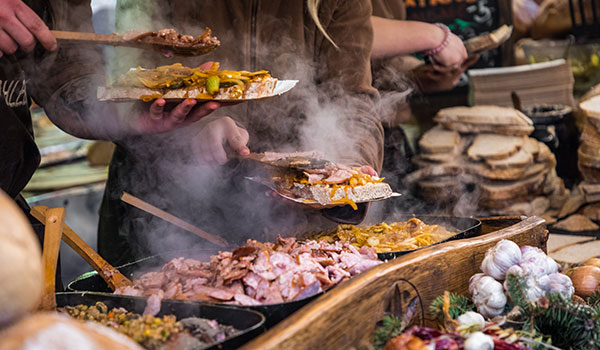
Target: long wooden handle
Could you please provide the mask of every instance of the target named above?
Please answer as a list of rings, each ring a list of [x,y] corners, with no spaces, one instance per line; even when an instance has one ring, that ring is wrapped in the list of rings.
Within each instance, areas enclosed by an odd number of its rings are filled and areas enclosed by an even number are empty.
[[[51,32],[57,40],[72,41],[87,42],[101,44],[115,45],[119,45],[125,43],[125,40],[121,36],[114,34],[101,34],[85,32],[74,32],[53,30]]]
[[[48,210],[45,220],[45,229],[44,236],[43,253],[42,257],[44,269],[44,286],[42,298],[40,306],[40,310],[50,311],[56,309],[55,288],[55,282],[58,257],[65,214],[64,208],[54,208]]]
[[[93,268],[97,271],[102,278],[106,281],[108,285],[113,291],[118,288],[122,287],[131,286],[132,282],[104,259],[96,252],[78,235],[67,225],[63,225],[62,232],[63,232],[62,239],[67,244],[75,251]],[[37,206],[31,209],[31,214],[37,219],[42,222],[45,222],[48,215],[49,209],[45,206]]]
[[[154,206],[126,192],[122,193],[121,200],[137,208],[160,218],[194,234],[213,243],[222,247],[228,247],[229,243],[221,237],[208,233],[193,225],[177,217]]]

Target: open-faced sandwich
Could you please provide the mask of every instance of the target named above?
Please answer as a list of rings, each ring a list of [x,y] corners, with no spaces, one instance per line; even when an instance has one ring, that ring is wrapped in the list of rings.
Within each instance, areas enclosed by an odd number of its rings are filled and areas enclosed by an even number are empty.
[[[277,83],[277,79],[272,77],[266,69],[255,72],[223,70],[219,70],[219,63],[215,62],[210,69],[206,70],[195,68],[186,67],[178,63],[166,66],[160,66],[154,69],[144,69],[140,67],[130,70],[109,87],[99,87],[97,97],[101,100],[140,100],[149,101],[159,98],[170,100],[179,100],[188,98],[208,100],[212,99],[219,100],[234,100],[255,99],[272,95]]]
[[[325,206],[348,204],[357,209],[356,203],[367,202],[389,198],[394,195],[389,185],[383,182],[384,178],[372,176],[364,172],[362,168],[350,167],[330,162],[326,162],[320,167],[307,166],[295,167],[279,167],[274,171],[271,179],[277,192],[288,197],[307,204],[316,203]]]

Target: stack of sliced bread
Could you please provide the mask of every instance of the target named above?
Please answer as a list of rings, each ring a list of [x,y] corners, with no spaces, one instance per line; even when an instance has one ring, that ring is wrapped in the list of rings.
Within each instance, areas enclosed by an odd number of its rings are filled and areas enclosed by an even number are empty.
[[[586,117],[586,119],[581,137],[580,146],[578,152],[578,166],[585,182],[594,183],[600,183],[600,96],[595,96],[581,103],[580,108]]]
[[[440,124],[425,133],[419,141],[419,154],[412,159],[418,169],[405,178],[423,199],[436,205],[445,204],[453,208],[452,213],[463,215],[541,215],[551,209],[558,210],[569,196],[569,192],[555,172],[556,161],[554,155],[545,144],[527,136],[533,131],[533,125],[529,118],[517,110],[511,108],[494,106],[477,106],[473,107],[454,107],[441,110],[434,119]]]
[[[600,220],[600,95],[588,94],[583,97],[583,101],[579,104],[580,110],[584,118],[583,123],[583,129],[580,140],[580,144],[577,155],[578,159],[578,167],[584,180],[576,187],[578,196],[570,200],[571,205],[561,211],[561,216],[567,215],[576,211],[581,214],[592,220]]]

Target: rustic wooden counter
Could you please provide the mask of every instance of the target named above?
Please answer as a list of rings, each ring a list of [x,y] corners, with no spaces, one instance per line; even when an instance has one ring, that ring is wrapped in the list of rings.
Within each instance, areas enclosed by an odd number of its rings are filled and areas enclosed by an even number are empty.
[[[548,236],[544,220],[538,217],[531,217],[521,221],[514,218],[498,218],[483,220],[482,236],[439,244],[389,261],[340,284],[286,319],[242,348],[247,350],[320,349],[348,349],[371,341],[375,325],[383,316],[386,311],[401,312],[411,300],[417,299],[417,309],[414,320],[417,324],[433,325],[426,312],[429,304],[446,290],[468,295],[468,280],[474,274],[480,272],[480,265],[486,251],[502,239],[509,239],[520,245],[531,245],[545,250]]]

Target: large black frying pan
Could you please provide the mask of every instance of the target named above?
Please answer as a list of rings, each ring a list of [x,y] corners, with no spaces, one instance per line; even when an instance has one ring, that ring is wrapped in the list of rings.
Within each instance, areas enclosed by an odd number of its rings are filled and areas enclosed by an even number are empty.
[[[419,215],[415,214],[413,215],[399,214],[386,217],[385,220],[379,219],[371,219],[363,225],[371,225],[380,223],[384,221],[388,223],[393,222],[403,222],[415,217],[426,223],[424,224],[432,225],[436,224],[444,227],[448,230],[457,233],[444,240],[431,244],[434,245],[453,240],[473,237],[479,235],[481,232],[481,222],[477,219],[465,217],[447,217],[441,216]],[[415,249],[395,252],[377,253],[379,260],[388,260],[425,248],[425,247]]]
[[[265,318],[262,314],[251,310],[246,310],[229,306],[195,302],[162,300],[160,313],[156,316],[175,315],[178,320],[189,317],[197,317],[215,320],[221,324],[235,327],[239,332],[234,336],[230,337],[219,343],[211,345],[201,350],[219,350],[236,349],[261,333],[263,329]],[[90,293],[69,292],[65,293],[56,293],[57,307],[83,305],[93,305],[99,301],[107,305],[109,309],[122,307],[131,312],[142,314],[146,304],[145,298],[124,296],[104,293]]]
[[[116,268],[126,276],[138,276],[144,272],[160,270],[161,267],[173,258],[178,257],[194,258],[203,261],[208,261],[209,251],[199,253],[197,250],[185,250],[181,251],[173,252],[152,256]],[[231,305],[230,307],[240,309],[249,309],[263,314],[266,319],[264,326],[267,330],[302,307],[318,297],[321,293],[301,300],[268,305],[244,306]],[[94,271],[83,274],[68,284],[67,290],[81,292],[88,291],[106,293],[111,293],[111,290],[103,279]],[[186,303],[193,305],[201,302],[190,301]],[[202,303],[212,305],[220,305],[222,304]],[[132,297],[122,296],[126,298]]]

